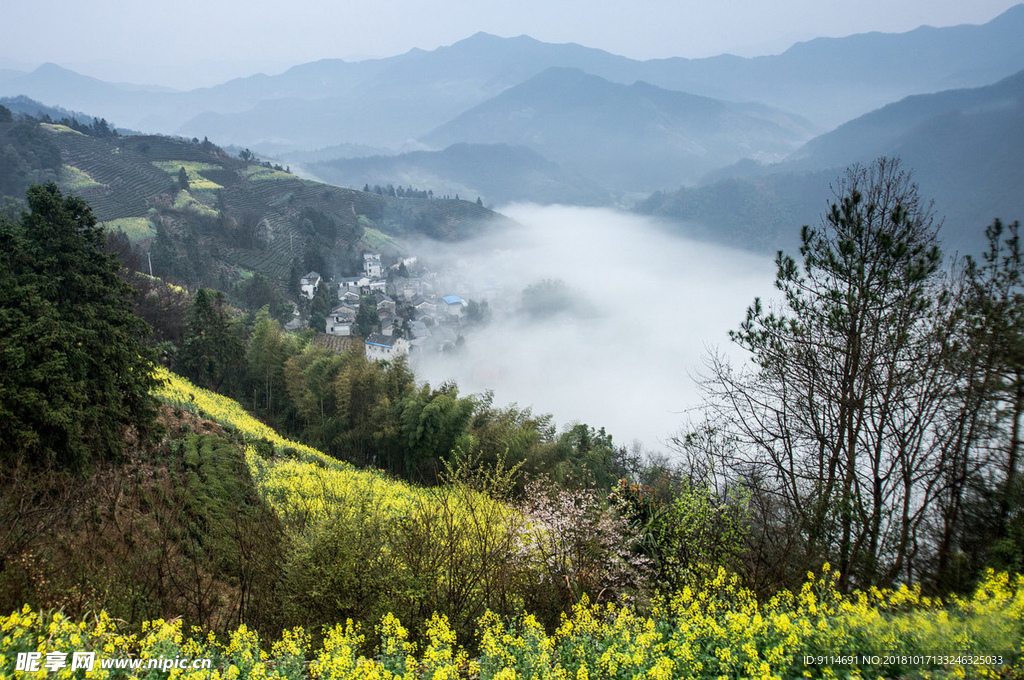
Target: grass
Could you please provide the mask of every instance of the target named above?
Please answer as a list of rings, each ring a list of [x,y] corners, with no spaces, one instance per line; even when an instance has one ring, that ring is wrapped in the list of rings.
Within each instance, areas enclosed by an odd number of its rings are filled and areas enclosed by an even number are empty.
[[[80,191],[86,189],[97,187],[106,187],[107,185],[97,181],[86,172],[70,165],[63,165],[60,174],[60,183],[63,188],[68,191]]]
[[[212,217],[217,217],[219,212],[194,198],[188,190],[181,190],[177,195],[174,202],[174,206],[176,209],[189,211],[200,215],[204,215]]]
[[[83,134],[69,127],[60,124],[44,123],[40,123],[40,127],[41,127],[55,133],[70,133],[79,135]]]
[[[292,180],[296,179],[294,175],[262,166],[258,165],[251,165],[246,168],[245,173],[247,177],[250,181],[283,180]]]
[[[377,250],[388,247],[400,249],[398,242],[393,238],[374,228],[370,227],[364,227],[364,232],[362,240],[370,250]]]
[[[109,231],[121,231],[127,236],[131,242],[135,242],[155,237],[156,231],[151,222],[145,217],[125,217],[101,223]]]
[[[152,161],[153,165],[176,177],[181,168],[185,169],[189,184],[189,189],[207,190],[222,189],[222,186],[202,176],[201,171],[224,170],[221,166],[214,164],[190,161],[168,160],[170,161]]]

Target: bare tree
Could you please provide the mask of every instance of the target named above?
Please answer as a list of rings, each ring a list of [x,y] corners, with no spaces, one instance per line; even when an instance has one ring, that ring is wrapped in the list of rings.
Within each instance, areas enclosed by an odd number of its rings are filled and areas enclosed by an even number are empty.
[[[897,160],[881,158],[868,167],[852,166],[834,189],[835,197],[818,228],[802,228],[800,262],[779,252],[776,285],[784,299],[769,310],[756,299],[732,340],[750,354],[751,363],[737,369],[721,358],[710,358],[706,385],[716,446],[703,449],[727,473],[730,483],[748,486],[755,517],[763,520],[750,534],[763,542],[753,553],[780,559],[774,579],[783,581],[799,578],[807,567],[827,560],[840,570],[844,588],[883,584],[919,577],[923,562],[923,532],[944,482],[947,401],[956,383],[948,369],[949,321],[953,315],[936,234],[941,224]]]
[[[936,527],[935,583],[942,588],[964,588],[985,565],[1017,570],[1024,566],[1014,524],[1021,497],[1019,464],[1024,413],[1024,261],[1021,256],[1018,222],[1005,226],[997,219],[985,230],[990,244],[980,263],[967,256],[957,272],[955,289],[957,316],[951,327],[955,350],[950,359],[950,369],[957,378],[957,393],[950,401],[945,475]]]

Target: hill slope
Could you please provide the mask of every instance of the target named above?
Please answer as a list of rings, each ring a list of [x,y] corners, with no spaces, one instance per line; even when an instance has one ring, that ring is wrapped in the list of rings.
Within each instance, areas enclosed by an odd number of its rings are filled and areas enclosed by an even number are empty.
[[[431,145],[444,146],[459,142],[478,143],[498,142],[525,146],[592,179],[606,187],[629,191],[643,191],[695,180],[701,174],[744,157],[781,158],[810,136],[812,126],[802,119],[759,105],[734,103],[666,90],[641,82],[623,86],[576,69],[552,68],[453,119],[422,139]]]
[[[762,167],[745,164],[716,173],[718,179],[705,185],[650,197],[639,209],[643,212],[702,223],[704,236],[750,247],[769,249],[792,243],[801,224],[814,223],[822,210],[830,181],[851,163],[867,163],[881,155],[901,157],[906,168],[912,169],[924,197],[934,197],[937,214],[946,216],[943,238],[951,248],[974,251],[983,242],[983,229],[995,216],[1010,220],[1024,218],[1024,170],[1019,161],[1024,145],[1024,71],[990,86],[910,97],[861,117],[811,141],[783,163]]]
[[[480,195],[487,204],[497,205],[517,201],[531,201],[543,204],[562,203],[581,205],[604,205],[610,202],[608,193],[578,173],[567,171],[526,147],[501,144],[454,144],[439,152],[417,151],[394,156],[377,156],[326,161],[305,165],[308,169],[326,181],[345,186],[357,186],[380,184],[411,185],[422,190],[433,190],[435,194],[457,194],[469,198]]]
[[[482,231],[497,215],[470,201],[391,198],[306,180],[266,165],[231,157],[210,142],[189,141],[158,136],[96,137],[59,125],[30,122],[0,123],[0,138],[10,134],[26,140],[17,160],[27,167],[33,158],[41,159],[41,168],[13,174],[8,183],[15,198],[25,182],[56,179],[61,187],[89,201],[98,220],[142,243],[151,256],[154,272],[194,284],[223,288],[257,270],[279,285],[287,280],[292,262],[315,250],[339,270],[347,259],[356,260],[360,249],[376,246],[382,239],[416,235],[443,240],[460,240]],[[313,216],[316,227],[301,218]],[[360,242],[365,235],[373,245]]]

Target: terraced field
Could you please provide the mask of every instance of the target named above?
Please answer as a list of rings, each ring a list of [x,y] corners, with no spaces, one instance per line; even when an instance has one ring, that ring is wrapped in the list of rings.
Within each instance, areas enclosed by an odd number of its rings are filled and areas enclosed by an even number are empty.
[[[122,149],[131,151],[151,160],[193,161],[200,163],[210,163],[211,159],[218,158],[231,159],[228,155],[212,145],[205,147],[201,144],[191,143],[185,140],[153,135],[137,135],[118,139],[118,144]]]
[[[220,213],[215,209],[211,208],[199,200],[188,190],[181,190],[176,196],[174,202],[174,209],[189,211],[199,215],[211,217],[217,217]]]
[[[176,178],[181,169],[185,169],[189,184],[189,189],[206,190],[214,190],[224,188],[209,178],[202,173],[224,171],[223,166],[204,162],[167,160],[165,161],[152,161],[153,165]]]
[[[238,268],[260,272],[283,287],[294,258],[303,256],[312,236],[300,227],[300,214],[309,207],[329,217],[337,226],[337,236],[327,249],[401,250],[400,238],[419,234],[445,241],[463,240],[482,231],[495,214],[467,201],[393,198],[301,179],[291,174],[229,156],[211,143],[154,136],[95,138],[59,125],[47,124],[43,127],[51,134],[62,155],[61,186],[90,202],[98,220],[126,233],[134,242],[148,241],[162,224],[173,243],[173,258],[195,257],[196,242],[186,248],[185,238],[198,239],[199,252],[208,253],[237,280]],[[179,172],[184,167],[189,189],[179,189]]]
[[[124,233],[132,243],[155,237],[156,230],[150,221],[145,217],[127,217],[101,223],[110,232],[119,231]]]
[[[72,186],[65,185],[64,189],[69,189],[89,202],[100,221],[109,221],[121,218],[143,216],[156,198],[165,193],[172,193],[175,189],[175,182],[168,174],[150,164],[145,158],[131,151],[70,130],[55,132],[55,140],[61,152],[64,163],[84,173],[93,180],[93,184],[76,189]]]
[[[101,183],[97,182],[86,172],[69,165],[64,165],[61,170],[60,177],[60,184],[67,190],[77,193],[90,189],[101,189],[106,186]]]

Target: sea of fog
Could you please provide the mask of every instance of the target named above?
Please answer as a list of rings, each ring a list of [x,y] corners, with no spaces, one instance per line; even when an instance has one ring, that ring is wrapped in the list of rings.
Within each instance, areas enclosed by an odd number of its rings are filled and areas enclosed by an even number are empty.
[[[729,343],[728,330],[737,328],[755,297],[772,298],[774,269],[771,258],[689,240],[671,234],[650,219],[607,209],[517,204],[498,209],[521,225],[469,243],[442,246],[418,243],[414,247],[431,269],[444,269],[444,291],[467,299],[487,300],[493,316],[488,326],[466,332],[466,343],[459,353],[425,353],[416,361],[417,376],[434,384],[454,378],[463,393],[493,391],[495,406],[514,402],[553,415],[560,429],[577,422],[605,428],[620,445],[638,442],[650,451],[666,451],[665,442],[682,427],[687,411],[701,402],[696,380],[708,352],[721,351],[742,362],[744,356]],[[522,312],[522,290],[545,279],[562,280],[574,303],[572,309],[536,320]]]

